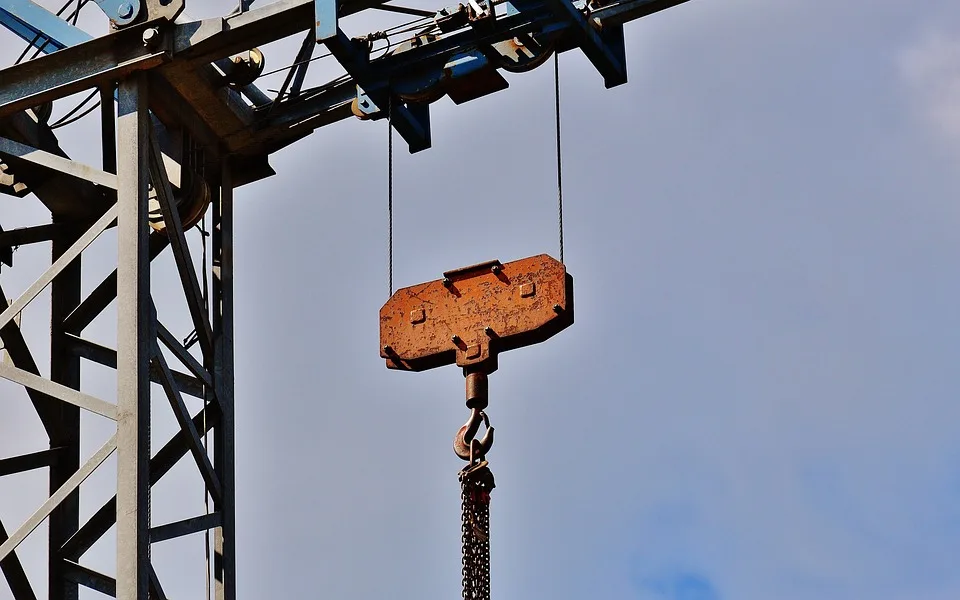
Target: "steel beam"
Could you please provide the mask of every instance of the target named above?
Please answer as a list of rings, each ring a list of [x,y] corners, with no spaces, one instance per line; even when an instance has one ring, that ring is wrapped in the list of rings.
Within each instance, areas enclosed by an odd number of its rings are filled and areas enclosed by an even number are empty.
[[[118,414],[117,406],[105,401],[42,377],[25,370],[6,364],[0,363],[0,377],[38,391],[46,395],[111,419],[116,419]]]
[[[67,228],[61,224],[55,223],[14,229],[6,231],[0,230],[0,248],[6,248],[44,242],[52,241],[62,235]]]
[[[63,323],[64,330],[74,334],[80,334],[117,296],[117,269],[103,280],[67,317]],[[157,231],[149,236],[149,256],[152,261],[169,245],[169,237]]]
[[[150,297],[150,265],[148,253],[148,165],[149,124],[146,78],[142,73],[122,81],[119,86],[118,133],[118,259],[117,280],[118,382],[117,539],[117,597],[121,600],[148,600],[150,555],[149,537],[150,515],[149,503],[150,495],[149,470],[150,394],[149,363],[153,341],[151,337],[153,318]]]
[[[169,351],[201,381],[208,388],[213,388],[213,381],[208,371],[200,364],[168,329],[158,322],[157,325],[158,338]]]
[[[37,597],[26,575],[21,562],[15,552],[11,552],[6,558],[0,561],[0,571],[2,571],[13,596],[13,600],[37,600]],[[8,538],[8,533],[0,521],[0,543],[6,542]]]
[[[9,555],[30,533],[36,529],[59,504],[68,496],[74,492],[87,477],[109,457],[117,447],[117,436],[113,436],[75,473],[53,494],[52,494],[30,518],[0,546],[0,562]]]
[[[3,459],[0,459],[0,477],[12,474],[49,467],[57,463],[61,458],[66,448],[60,447]]]
[[[105,595],[116,598],[116,591],[117,583],[115,579],[72,561],[66,560],[62,560],[61,571],[65,579],[71,583],[83,585],[85,587],[99,592]]]
[[[222,500],[222,489],[221,484],[201,440],[196,428],[194,427],[186,406],[179,392],[176,388],[172,375],[164,357],[157,346],[154,351],[153,361],[161,376],[161,384],[172,408],[181,430],[185,433],[188,444],[209,493],[217,506]]]
[[[64,340],[73,356],[89,360],[114,369],[117,367],[117,351],[71,334],[64,334]],[[179,392],[198,398],[203,398],[205,392],[204,388],[205,384],[203,380],[178,371],[171,371],[176,388]],[[150,378],[152,383],[161,383],[160,376],[155,369],[151,369]]]
[[[149,139],[149,166],[151,178],[163,216],[167,235],[170,241],[187,304],[204,356],[212,356],[213,348],[213,335],[205,303],[186,239],[172,190],[162,158],[160,147],[155,135],[151,132]]]
[[[0,137],[0,155],[8,158],[13,166],[23,163],[49,171],[54,171],[72,178],[76,180],[89,181],[97,185],[116,190],[116,176],[51,153],[6,138]]]
[[[100,507],[63,546],[62,551],[64,556],[76,561],[105,534],[116,521],[117,515],[117,497],[115,496]],[[150,461],[150,486],[155,485],[188,452],[189,446],[184,432],[180,431],[169,440],[155,455]],[[193,418],[193,425],[204,433],[220,424],[222,415],[218,404],[209,404]]]
[[[233,272],[233,175],[230,160],[222,162],[217,196],[213,209],[213,295],[214,335],[216,341],[214,363],[212,367],[216,392],[222,411],[222,420],[215,432],[214,453],[215,467],[223,488],[223,500],[221,504],[222,524],[214,534],[214,567],[216,600],[236,600],[235,454],[234,407],[234,364],[233,327],[234,305]]]
[[[50,380],[79,393],[81,384],[80,359],[69,352],[61,322],[80,303],[82,257],[78,256],[52,281],[51,296],[50,331],[51,343]],[[79,528],[80,495],[78,491],[71,494],[51,513],[48,530],[48,593],[50,600],[79,600],[79,587],[64,576],[64,563],[58,549]],[[62,449],[63,458],[52,465],[49,474],[49,493],[55,493],[80,467],[80,407],[61,405],[59,434],[49,440],[51,447]],[[57,237],[52,244],[51,262],[55,262],[77,242],[77,229],[72,227],[70,235]],[[55,221],[54,226],[65,225]]]
[[[0,118],[5,116],[91,88],[105,85],[139,71],[151,69],[170,59],[170,53],[162,48],[155,50],[143,42],[144,26],[135,26],[67,48],[62,50],[3,70],[4,85],[0,88]]]
[[[40,371],[23,337],[20,329],[15,322],[10,322],[6,327],[0,328],[0,338],[3,342],[5,350],[9,355],[13,364],[35,375],[39,376]],[[31,400],[49,439],[64,435],[63,426],[60,420],[60,402],[52,397],[27,387],[26,391]],[[0,285],[0,307],[7,306],[6,295]]]
[[[102,216],[68,249],[61,254],[36,282],[29,287],[21,296],[0,313],[0,329],[8,323],[31,301],[85,249],[108,227],[112,224],[117,215],[117,209],[115,205]]]
[[[205,515],[203,515],[155,527],[150,530],[150,535],[151,543],[156,543],[204,531],[221,526],[222,522],[220,513],[215,512]]]

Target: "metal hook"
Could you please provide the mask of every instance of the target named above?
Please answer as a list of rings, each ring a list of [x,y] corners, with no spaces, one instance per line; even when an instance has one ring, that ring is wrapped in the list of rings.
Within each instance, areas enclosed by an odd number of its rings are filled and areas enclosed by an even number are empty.
[[[458,431],[454,439],[453,448],[458,457],[471,463],[482,459],[492,447],[494,438],[494,428],[490,426],[488,417],[482,410],[475,408],[471,410],[470,418]],[[486,432],[480,440],[475,439],[481,423],[485,424]]]

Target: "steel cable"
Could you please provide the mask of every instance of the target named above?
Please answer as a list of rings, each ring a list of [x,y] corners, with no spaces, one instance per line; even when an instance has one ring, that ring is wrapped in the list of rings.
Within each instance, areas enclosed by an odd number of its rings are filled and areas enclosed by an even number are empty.
[[[558,224],[559,234],[559,258],[561,263],[564,263],[564,242],[563,209],[562,162],[561,139],[561,118],[560,95],[559,62],[559,52],[554,52],[555,97],[556,147],[557,171]]]

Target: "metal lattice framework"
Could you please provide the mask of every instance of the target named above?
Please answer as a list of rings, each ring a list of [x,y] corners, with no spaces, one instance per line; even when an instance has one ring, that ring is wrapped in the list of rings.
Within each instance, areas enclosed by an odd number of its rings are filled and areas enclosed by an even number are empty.
[[[125,600],[166,598],[150,559],[150,544],[213,529],[215,595],[220,600],[236,598],[233,375],[232,202],[234,188],[274,174],[268,163],[270,154],[333,122],[354,116],[366,121],[387,118],[413,152],[430,147],[430,103],[446,95],[459,104],[508,87],[499,70],[520,72],[540,66],[552,53],[581,48],[610,87],[627,82],[622,23],[683,3],[687,0],[475,0],[436,12],[398,6],[376,0],[281,0],[255,8],[246,0],[227,17],[193,21],[183,15],[184,0],[94,0],[113,25],[110,34],[95,39],[76,27],[76,11],[64,19],[27,0],[0,0],[0,23],[23,39],[40,56],[0,70],[0,192],[18,196],[34,195],[50,212],[50,222],[0,233],[0,263],[11,269],[15,245],[51,242],[51,266],[18,297],[9,302],[0,284],[0,337],[9,359],[0,363],[0,377],[23,386],[44,428],[46,449],[0,460],[0,476],[41,468],[49,469],[49,496],[26,521],[12,530],[0,514],[0,567],[15,600],[36,600],[16,547],[45,520],[48,524],[47,563],[49,599],[78,599],[80,585]],[[49,103],[87,90],[100,99],[102,164],[99,169],[71,160],[60,147],[54,129],[65,121],[49,125]],[[159,525],[151,522],[150,489],[189,453],[213,507],[207,515]],[[170,247],[198,343],[188,348],[160,322],[150,293],[151,261]],[[28,304],[49,287],[50,376],[43,376],[17,318]],[[304,37],[278,91],[268,95],[253,84],[264,68],[257,47],[298,34]],[[114,226],[117,231],[116,270],[84,297],[81,287],[82,255],[98,236]],[[116,495],[85,521],[80,521],[80,486],[114,451],[117,456]],[[210,209],[212,225],[212,290],[206,299],[185,233]],[[151,383],[159,383],[180,430],[150,455]],[[370,9],[418,19],[412,24],[351,38],[342,31],[344,19]],[[80,411],[89,411],[115,421],[116,433],[88,459],[81,461]],[[90,361],[116,370],[117,402],[108,402],[81,389],[81,362]],[[84,554],[116,524],[116,573],[108,576],[81,564]],[[116,301],[116,347],[91,342],[84,330]],[[320,85],[307,85],[307,68],[323,58],[335,61],[347,74]],[[201,398],[203,409],[191,415],[183,396]]]

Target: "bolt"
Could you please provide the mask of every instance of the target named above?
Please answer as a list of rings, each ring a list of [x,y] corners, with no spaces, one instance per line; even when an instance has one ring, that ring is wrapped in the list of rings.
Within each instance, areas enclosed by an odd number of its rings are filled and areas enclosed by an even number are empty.
[[[559,313],[563,311],[563,309],[561,305],[559,304],[554,304],[553,306],[553,310],[557,313]]]
[[[459,345],[461,341],[461,340],[460,336],[456,335],[452,335],[454,336],[451,336],[451,340],[454,344]]]
[[[452,281],[448,278],[444,278],[442,282],[444,286],[448,288],[452,286]]]
[[[383,351],[386,353],[391,353],[393,349],[392,348],[390,345],[384,345],[383,347]]]
[[[149,28],[143,32],[142,37],[144,45],[148,47],[153,47],[157,45],[160,41],[160,34],[157,28]]]
[[[502,269],[500,265],[495,265],[491,267],[491,269],[492,273],[496,275],[500,273]]]
[[[492,328],[488,326],[484,327],[484,333],[488,336],[493,336],[494,332]]]
[[[118,15],[121,19],[125,19],[130,18],[133,14],[133,8],[132,4],[125,2],[119,6],[118,11]]]

